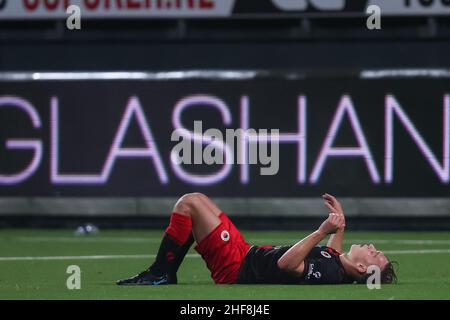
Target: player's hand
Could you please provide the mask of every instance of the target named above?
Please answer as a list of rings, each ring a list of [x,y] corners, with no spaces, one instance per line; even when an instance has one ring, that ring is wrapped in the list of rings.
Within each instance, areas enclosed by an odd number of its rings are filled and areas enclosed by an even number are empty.
[[[344,217],[344,227],[345,225],[345,217],[344,212],[342,206],[338,200],[333,196],[329,194],[325,193],[322,197],[324,199],[324,203],[326,207],[331,211],[329,212],[333,212]]]
[[[322,197],[324,199],[324,203],[326,207],[328,207],[332,213],[333,212],[337,214],[344,215],[344,212],[342,206],[338,200],[333,196],[329,194],[325,193]]]
[[[336,233],[339,229],[341,229],[345,228],[345,219],[343,215],[332,212],[331,212],[328,217],[321,225],[318,230],[321,233],[325,235]]]

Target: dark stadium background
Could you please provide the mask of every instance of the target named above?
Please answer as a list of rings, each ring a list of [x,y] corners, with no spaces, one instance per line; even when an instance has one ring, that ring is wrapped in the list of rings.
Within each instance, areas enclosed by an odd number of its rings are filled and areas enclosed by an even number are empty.
[[[325,192],[334,194],[345,202],[351,229],[414,230],[448,230],[450,226],[450,182],[441,181],[399,121],[394,120],[395,144],[394,181],[391,185],[384,179],[385,96],[393,94],[442,166],[443,158],[443,97],[449,92],[450,48],[449,4],[445,1],[410,1],[418,8],[412,15],[404,0],[404,13],[382,15],[382,30],[367,30],[366,1],[348,1],[342,10],[319,10],[312,0],[305,10],[280,10],[270,1],[237,1],[232,13],[222,17],[82,18],[82,30],[68,31],[64,19],[53,19],[49,10],[47,18],[5,18],[10,0],[0,10],[0,97],[15,96],[30,102],[39,114],[42,124],[39,130],[33,129],[27,117],[16,109],[0,108],[0,174],[10,174],[22,169],[30,160],[31,152],[6,150],[6,138],[39,138],[43,145],[42,159],[34,174],[24,181],[13,185],[0,184],[0,227],[74,227],[90,221],[102,228],[162,228],[166,223],[174,201],[185,192],[200,191],[210,196],[245,229],[309,229],[317,224],[326,213],[320,202],[320,195]],[[260,177],[252,167],[248,185],[239,182],[239,167],[235,165],[229,176],[222,182],[207,186],[196,186],[178,179],[170,167],[168,155],[173,144],[170,140],[173,107],[180,98],[197,94],[209,94],[226,102],[233,117],[232,129],[240,124],[239,102],[243,94],[250,97],[250,128],[280,128],[280,132],[295,132],[297,128],[297,97],[305,94],[308,104],[307,180],[310,175],[340,100],[345,94],[351,97],[381,179],[379,184],[372,183],[363,158],[328,159],[317,183],[297,181],[297,153],[295,145],[281,147],[280,174],[274,177]],[[61,171],[100,173],[129,97],[138,97],[156,140],[169,178],[168,185],[160,185],[150,159],[117,159],[108,182],[101,185],[72,185],[53,183],[50,178],[51,97],[59,99],[60,160]],[[209,125],[226,129],[216,111],[195,110],[184,118],[186,122],[201,118]],[[336,146],[355,146],[355,138],[347,117],[336,139]],[[168,73],[166,79],[100,79],[103,73],[126,72],[152,77]],[[142,146],[142,136],[133,121],[124,144]],[[248,79],[224,79],[228,71],[253,75]],[[187,78],[171,78],[170,72],[194,72]],[[70,73],[81,73],[83,80],[70,80]],[[45,80],[45,76],[64,77],[59,80]]]

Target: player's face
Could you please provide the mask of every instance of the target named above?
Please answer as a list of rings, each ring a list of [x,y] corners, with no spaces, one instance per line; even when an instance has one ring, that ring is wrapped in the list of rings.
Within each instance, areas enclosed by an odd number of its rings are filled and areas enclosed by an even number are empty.
[[[351,258],[355,262],[364,264],[366,266],[377,265],[382,271],[389,261],[382,251],[377,250],[373,244],[361,244],[359,245],[352,245],[348,254]]]

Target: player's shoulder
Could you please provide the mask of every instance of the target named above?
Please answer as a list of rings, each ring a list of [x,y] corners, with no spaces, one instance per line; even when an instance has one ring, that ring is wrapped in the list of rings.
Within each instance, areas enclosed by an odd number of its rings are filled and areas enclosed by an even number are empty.
[[[322,246],[318,245],[319,246],[316,246],[311,250],[307,256],[307,258],[317,260],[323,260],[332,262],[338,259],[340,255],[341,254],[332,248],[326,246]]]
[[[330,284],[345,283],[345,274],[339,258],[340,253],[332,248],[325,246],[315,246],[305,260],[305,282],[313,284],[317,283]]]

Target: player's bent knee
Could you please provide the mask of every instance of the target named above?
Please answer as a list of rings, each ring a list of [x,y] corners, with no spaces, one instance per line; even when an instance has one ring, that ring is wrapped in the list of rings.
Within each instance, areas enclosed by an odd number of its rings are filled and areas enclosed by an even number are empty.
[[[194,193],[189,193],[185,195],[187,197],[194,200],[198,200],[202,198],[207,198],[207,196],[202,193],[196,192],[192,192]]]
[[[174,208],[174,211],[177,212],[184,214],[190,214],[192,213],[199,202],[201,197],[199,193],[190,193],[183,195],[177,202]]]
[[[191,209],[188,205],[183,202],[179,200],[175,205],[173,211],[180,214],[190,215]]]
[[[189,206],[195,206],[200,200],[200,194],[198,193],[190,193],[183,195],[180,200],[182,201],[181,202]]]
[[[196,192],[195,194],[194,192],[195,195],[201,199],[211,201],[211,199],[207,196],[205,194]]]

